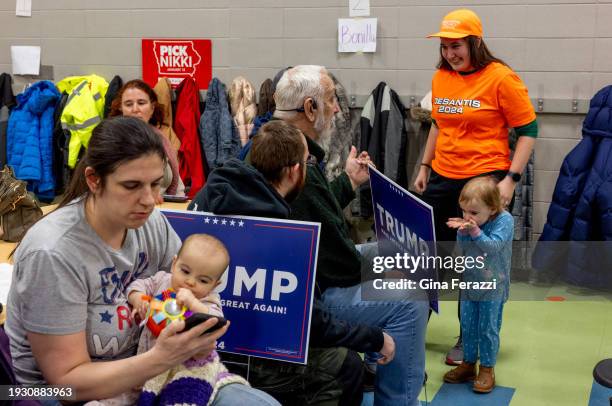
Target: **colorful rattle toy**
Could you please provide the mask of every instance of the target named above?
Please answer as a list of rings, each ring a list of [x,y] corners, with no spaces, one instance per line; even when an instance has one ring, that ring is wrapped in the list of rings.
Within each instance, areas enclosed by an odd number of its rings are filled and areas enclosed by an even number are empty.
[[[172,289],[167,289],[160,294],[153,297],[143,294],[142,299],[151,302],[146,317],[146,325],[151,332],[157,338],[162,331],[170,322],[184,320],[192,315],[192,312],[188,310],[185,306],[180,307],[176,301],[176,292]]]

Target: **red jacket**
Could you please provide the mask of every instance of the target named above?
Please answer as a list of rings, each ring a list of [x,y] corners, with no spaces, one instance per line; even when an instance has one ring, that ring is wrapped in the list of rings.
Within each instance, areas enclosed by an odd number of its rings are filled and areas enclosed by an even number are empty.
[[[185,184],[191,183],[191,188],[187,196],[192,199],[199,190],[203,187],[205,180],[201,148],[198,132],[198,126],[200,118],[199,101],[199,92],[194,78],[185,78],[176,90],[177,94],[177,102],[176,113],[174,123],[174,130],[180,140],[181,144],[178,154],[179,158],[179,169],[180,175]]]

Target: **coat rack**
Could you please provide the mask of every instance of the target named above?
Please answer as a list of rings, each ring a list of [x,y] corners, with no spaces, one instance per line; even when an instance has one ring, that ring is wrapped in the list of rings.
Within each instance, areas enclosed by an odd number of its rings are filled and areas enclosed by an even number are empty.
[[[584,99],[563,99],[541,98],[531,98],[532,104],[535,110],[536,114],[579,114],[584,115],[588,112],[590,100]],[[370,95],[348,95],[350,108],[363,108],[369,96]],[[425,95],[400,95],[401,102],[408,108],[416,106]],[[200,90],[201,100],[205,100],[206,96],[206,90]]]

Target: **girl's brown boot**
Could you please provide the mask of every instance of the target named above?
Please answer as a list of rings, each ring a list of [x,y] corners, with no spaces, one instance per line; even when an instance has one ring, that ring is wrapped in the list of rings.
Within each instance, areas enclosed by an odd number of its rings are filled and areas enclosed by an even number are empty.
[[[479,368],[478,378],[474,382],[473,391],[480,393],[488,393],[492,391],[495,385],[495,376],[493,367],[485,367],[481,365]]]
[[[462,383],[474,380],[476,376],[476,370],[475,363],[470,363],[463,361],[463,363],[449,371],[443,376],[444,382],[451,383]]]

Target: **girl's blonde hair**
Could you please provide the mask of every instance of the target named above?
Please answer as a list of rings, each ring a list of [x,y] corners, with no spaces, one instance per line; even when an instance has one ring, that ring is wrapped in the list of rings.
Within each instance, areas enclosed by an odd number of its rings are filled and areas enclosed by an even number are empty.
[[[475,200],[481,201],[489,208],[494,211],[494,216],[502,212],[504,208],[501,200],[501,196],[497,185],[498,181],[494,177],[488,176],[481,176],[473,179],[466,183],[461,192],[459,199],[459,203],[468,203]]]

